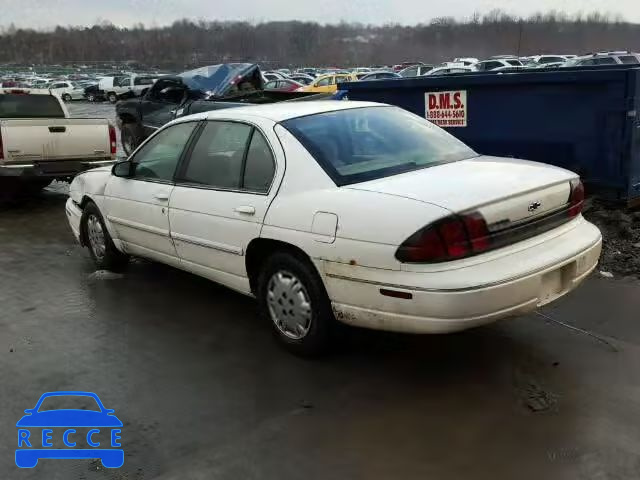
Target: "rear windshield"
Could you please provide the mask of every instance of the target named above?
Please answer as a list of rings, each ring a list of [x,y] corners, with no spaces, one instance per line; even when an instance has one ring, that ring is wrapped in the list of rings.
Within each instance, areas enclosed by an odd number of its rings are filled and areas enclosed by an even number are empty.
[[[282,123],[305,147],[338,186],[376,179],[477,156],[475,152],[451,135],[422,118],[395,107],[367,107],[323,113],[291,119]]]
[[[508,60],[506,61],[509,65],[516,66],[522,66],[522,63],[518,60]]]
[[[65,118],[64,113],[57,99],[51,95],[11,94],[0,94],[0,118]]]

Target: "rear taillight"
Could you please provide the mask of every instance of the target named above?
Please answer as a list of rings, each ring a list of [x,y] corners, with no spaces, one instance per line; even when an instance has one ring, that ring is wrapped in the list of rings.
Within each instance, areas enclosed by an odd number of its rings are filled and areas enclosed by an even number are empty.
[[[489,234],[485,220],[480,213],[475,212],[470,214],[450,216],[420,230],[407,239],[397,250],[396,257],[400,262],[423,263],[433,263],[459,259],[486,251],[489,247]]]
[[[109,132],[110,148],[110,152],[112,156],[116,154],[117,148],[117,142],[116,133],[115,129],[113,125],[109,125]]]
[[[571,191],[569,199],[569,205],[568,214],[570,218],[572,218],[580,214],[583,208],[584,203],[585,193],[583,184],[580,179],[576,179],[571,181]]]
[[[4,160],[4,154],[2,138],[1,131],[0,132],[0,161]]]

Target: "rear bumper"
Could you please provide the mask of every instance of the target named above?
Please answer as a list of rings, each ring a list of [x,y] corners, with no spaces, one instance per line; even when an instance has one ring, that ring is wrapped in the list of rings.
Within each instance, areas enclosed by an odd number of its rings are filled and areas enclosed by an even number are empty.
[[[15,451],[15,461],[17,466],[21,468],[34,468],[37,464],[39,459],[100,459],[105,468],[120,468],[124,463],[124,451],[121,449],[77,449],[70,448],[66,449],[27,449]]]
[[[36,177],[40,178],[45,177],[51,178],[72,177],[84,171],[94,168],[114,164],[116,159],[97,159],[95,160],[66,160],[43,162],[36,161],[31,163],[7,164],[0,165],[0,176],[19,177]]]
[[[412,272],[404,277],[406,281],[399,285],[396,277],[393,282],[384,283],[381,278],[372,281],[362,278],[355,279],[330,274],[325,276],[325,281],[336,317],[339,321],[355,326],[383,330],[413,333],[445,333],[458,331],[485,324],[504,318],[525,314],[556,300],[576,288],[596,266],[600,256],[602,241],[599,230],[584,220],[574,231],[564,234],[586,242],[574,247],[571,251],[557,252],[561,256],[551,263],[543,263],[532,270],[528,268],[516,276],[507,274],[500,262],[470,266],[455,274],[457,279],[484,278],[488,281],[456,288],[451,285],[440,289],[433,284],[440,277],[443,286],[452,279],[451,272],[427,273]],[[519,256],[537,259],[537,252],[534,247],[505,261],[521,263]],[[380,289],[409,294],[411,298],[398,298],[381,295]],[[565,243],[557,239],[537,248],[558,250]],[[505,276],[499,280],[489,279],[487,269],[504,272]]]

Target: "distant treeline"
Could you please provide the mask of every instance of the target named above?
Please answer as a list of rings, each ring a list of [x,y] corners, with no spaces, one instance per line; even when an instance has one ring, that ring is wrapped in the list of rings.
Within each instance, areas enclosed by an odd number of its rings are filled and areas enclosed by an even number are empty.
[[[119,62],[132,61],[150,67],[179,69],[228,61],[250,61],[275,66],[348,66],[398,63],[404,61],[438,62],[461,56],[484,57],[499,54],[513,54],[528,55],[542,53],[566,54],[615,49],[640,50],[640,25],[596,13],[571,17],[555,12],[523,18],[513,17],[497,9],[484,15],[476,14],[462,22],[448,17],[435,18],[428,23],[411,26],[394,25],[374,26],[346,23],[331,25],[295,21],[258,23],[179,20],[167,27],[151,28],[139,24],[131,28],[121,28],[105,23],[91,27],[58,27],[51,31],[17,29],[11,26],[0,31],[0,63],[33,64],[52,64],[108,61]]]

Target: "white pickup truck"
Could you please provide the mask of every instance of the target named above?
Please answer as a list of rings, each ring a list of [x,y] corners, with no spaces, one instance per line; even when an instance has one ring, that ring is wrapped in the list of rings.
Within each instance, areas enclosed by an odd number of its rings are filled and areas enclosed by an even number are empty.
[[[67,110],[60,98],[46,90],[12,89],[0,89],[0,200],[10,199],[20,194],[38,191],[46,186],[54,180],[70,180],[77,174],[88,169],[113,163],[115,159],[117,142],[115,129],[107,119],[82,119],[70,118]]]
[[[128,76],[122,76],[105,79],[100,82],[100,89],[104,92],[105,98],[112,103],[116,103],[119,99],[123,99],[143,96],[156,80],[156,78],[148,75],[134,75]]]

